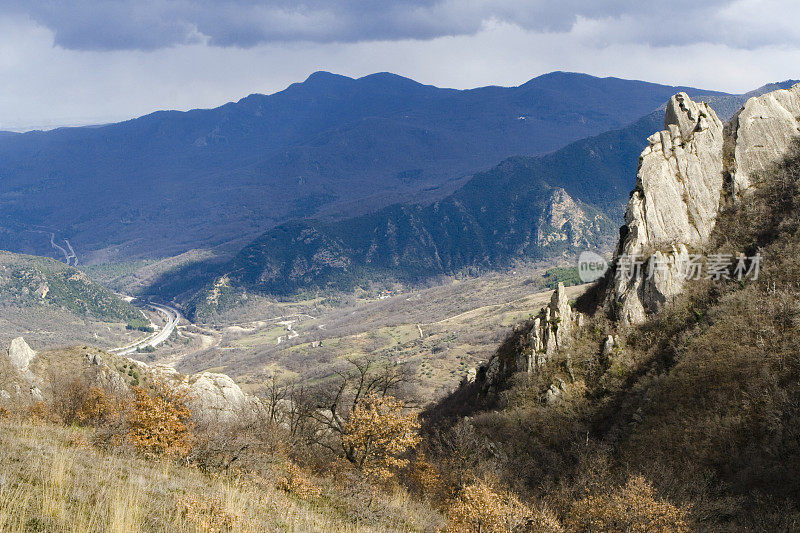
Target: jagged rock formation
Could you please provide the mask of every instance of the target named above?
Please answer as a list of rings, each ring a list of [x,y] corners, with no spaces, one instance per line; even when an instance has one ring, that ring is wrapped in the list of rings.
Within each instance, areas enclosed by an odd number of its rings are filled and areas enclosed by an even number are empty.
[[[583,317],[579,312],[572,310],[563,283],[559,283],[552,296],[550,304],[541,310],[540,314],[534,320],[533,327],[530,332],[529,337],[530,352],[525,352],[523,356],[526,360],[518,362],[518,368],[529,372],[534,371],[547,361],[563,344],[575,330],[581,326]]]
[[[636,185],[629,202],[619,244],[615,254],[616,277],[606,296],[606,306],[623,324],[642,322],[647,314],[681,291],[683,280],[680,273],[688,257],[690,248],[700,248],[705,244],[714,226],[723,186],[723,125],[709,105],[695,103],[683,92],[670,98],[665,115],[665,130],[651,136],[641,156]],[[621,265],[626,260],[630,265]]]
[[[681,292],[685,281],[690,253],[702,250],[713,229],[721,203],[745,193],[753,184],[753,177],[783,156],[800,131],[797,126],[800,115],[800,84],[786,90],[780,90],[750,99],[734,117],[726,131],[714,112],[707,104],[694,102],[684,93],[676,94],[667,105],[664,130],[650,137],[640,159],[636,185],[629,202],[614,261],[614,279],[606,291],[605,304],[607,312],[624,325],[641,323],[652,312]],[[726,189],[726,174],[731,177]]]
[[[731,173],[735,193],[740,195],[752,186],[754,174],[765,169],[783,156],[800,131],[797,124],[800,117],[800,83],[786,90],[777,90],[748,100],[740,111],[735,114],[731,121],[731,142],[734,146]]]
[[[477,382],[483,386],[492,386],[498,383],[506,376],[518,371],[535,372],[557,353],[557,352],[583,323],[583,315],[572,309],[563,283],[559,283],[550,301],[526,327],[515,329],[515,334],[518,338],[518,343],[514,346],[513,357],[506,357],[496,354],[486,363],[475,369],[470,369],[465,379],[467,383]]]
[[[606,287],[603,302],[606,311],[623,326],[641,323],[662,305],[681,292],[687,278],[690,255],[702,252],[712,232],[721,206],[746,194],[757,182],[757,174],[780,160],[800,134],[800,83],[788,89],[782,89],[749,99],[726,127],[707,103],[695,103],[683,92],[670,98],[665,111],[665,129],[649,137],[647,146],[640,156],[636,185],[630,197],[612,267],[612,276]],[[478,381],[485,391],[498,384],[502,378],[516,371],[535,372],[561,348],[581,323],[581,315],[571,309],[563,287],[560,283],[549,304],[526,329],[527,340],[522,340],[519,327],[510,338],[517,358],[512,361],[502,348],[484,365],[471,374],[467,382]],[[599,357],[609,360],[620,347],[618,338],[609,335],[599,348]],[[558,400],[563,388],[553,384],[545,395],[548,403]]]

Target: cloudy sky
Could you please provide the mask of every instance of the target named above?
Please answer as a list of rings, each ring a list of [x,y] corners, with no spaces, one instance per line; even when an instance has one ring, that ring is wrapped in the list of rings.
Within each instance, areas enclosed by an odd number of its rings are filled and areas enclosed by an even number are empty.
[[[101,123],[135,117],[155,110],[213,107],[254,92],[273,93],[319,69],[354,76],[387,70],[435,85],[462,88],[490,85],[517,85],[552,70],[565,70],[738,92],[747,91],[768,82],[800,77],[800,0],[675,0],[649,3],[638,0],[311,0],[300,2],[277,0],[0,0],[0,129],[20,130],[69,124]]]

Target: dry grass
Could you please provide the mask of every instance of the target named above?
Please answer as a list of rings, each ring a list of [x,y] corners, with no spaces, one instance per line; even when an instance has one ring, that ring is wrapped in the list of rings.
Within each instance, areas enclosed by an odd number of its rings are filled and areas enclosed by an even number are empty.
[[[8,420],[0,422],[0,449],[4,449],[4,458],[0,467],[0,532],[47,531],[81,532],[198,531],[264,531],[319,532],[424,531],[432,529],[431,517],[419,512],[418,505],[402,493],[385,497],[383,503],[389,511],[380,523],[361,525],[327,495],[306,500],[276,488],[270,482],[250,476],[207,474],[195,468],[179,466],[168,462],[154,462],[126,455],[101,453],[87,443],[90,436],[86,430]]]
[[[386,299],[362,298],[329,306],[303,302],[294,310],[284,312],[308,313],[312,316],[296,316],[293,328],[300,335],[288,340],[285,326],[263,319],[237,327],[220,327],[220,348],[183,359],[179,369],[188,373],[217,366],[245,386],[256,388],[273,374],[305,381],[317,381],[331,375],[345,357],[377,355],[414,368],[416,373],[415,382],[423,398],[439,397],[457,386],[469,369],[488,359],[515,324],[538,312],[551,298],[552,290],[542,288],[542,270],[522,269],[516,272],[446,283],[425,289],[399,293]],[[584,287],[569,287],[570,297],[579,294]]]

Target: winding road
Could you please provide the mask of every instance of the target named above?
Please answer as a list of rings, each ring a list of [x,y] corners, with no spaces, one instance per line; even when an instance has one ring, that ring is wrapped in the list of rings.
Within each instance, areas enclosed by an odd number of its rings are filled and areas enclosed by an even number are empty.
[[[145,338],[125,346],[111,350],[109,352],[121,355],[127,355],[136,352],[138,348],[143,348],[147,346],[155,347],[167,340],[175,329],[181,318],[180,312],[175,308],[162,304],[152,304],[146,304],[151,309],[161,314],[165,317],[166,323],[164,327]]]

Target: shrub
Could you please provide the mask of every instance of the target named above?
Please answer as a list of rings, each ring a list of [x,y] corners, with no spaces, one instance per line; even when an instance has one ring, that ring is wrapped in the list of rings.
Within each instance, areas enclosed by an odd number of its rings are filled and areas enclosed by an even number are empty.
[[[33,422],[42,422],[47,420],[48,416],[48,410],[47,406],[44,402],[40,401],[36,401],[31,404],[28,408],[26,413],[29,420]]]
[[[622,531],[634,533],[680,533],[690,531],[687,524],[689,511],[688,507],[677,507],[666,501],[657,499],[655,491],[648,481],[639,475],[629,479],[625,486],[612,490],[599,490],[574,503],[567,520],[568,529],[579,531],[613,532]]]
[[[424,453],[420,449],[413,461],[409,464],[406,478],[412,488],[417,494],[430,497],[436,497],[438,492],[441,488],[442,481],[438,470],[435,465],[428,461]]]
[[[382,397],[371,395],[364,398],[354,407],[344,428],[342,443],[348,459],[370,477],[378,481],[386,481],[393,477],[397,469],[405,467],[409,461],[401,457],[416,446],[420,440],[418,432],[420,426],[416,412],[406,412],[402,402],[390,396]]]
[[[54,387],[52,409],[64,424],[94,425],[95,427],[109,423],[120,415],[120,409],[117,399],[109,396],[103,388],[89,385],[85,379],[75,378],[63,387]]]
[[[99,387],[93,386],[88,389],[85,397],[78,408],[75,414],[75,419],[78,423],[86,425],[89,424],[97,426],[108,423],[119,415],[119,409],[116,400],[109,397],[104,389]]]
[[[132,412],[129,417],[128,441],[136,448],[147,455],[162,455],[179,458],[186,457],[192,449],[191,414],[186,404],[188,397],[186,391],[176,389],[164,384],[158,384],[152,394],[137,386],[132,388],[135,398]]]
[[[237,521],[237,516],[227,510],[224,502],[217,498],[209,499],[202,499],[195,496],[188,495],[181,498],[176,501],[176,509],[181,516],[199,531],[212,533],[216,532],[232,530]]]
[[[447,509],[447,517],[448,523],[445,533],[463,533],[467,532],[484,533],[503,533],[521,530],[531,519],[532,512],[512,493],[500,491],[491,484],[483,480],[477,480],[463,486]]]
[[[323,494],[321,490],[302,470],[296,463],[289,462],[286,469],[288,473],[278,481],[278,488],[306,500],[317,498]]]

